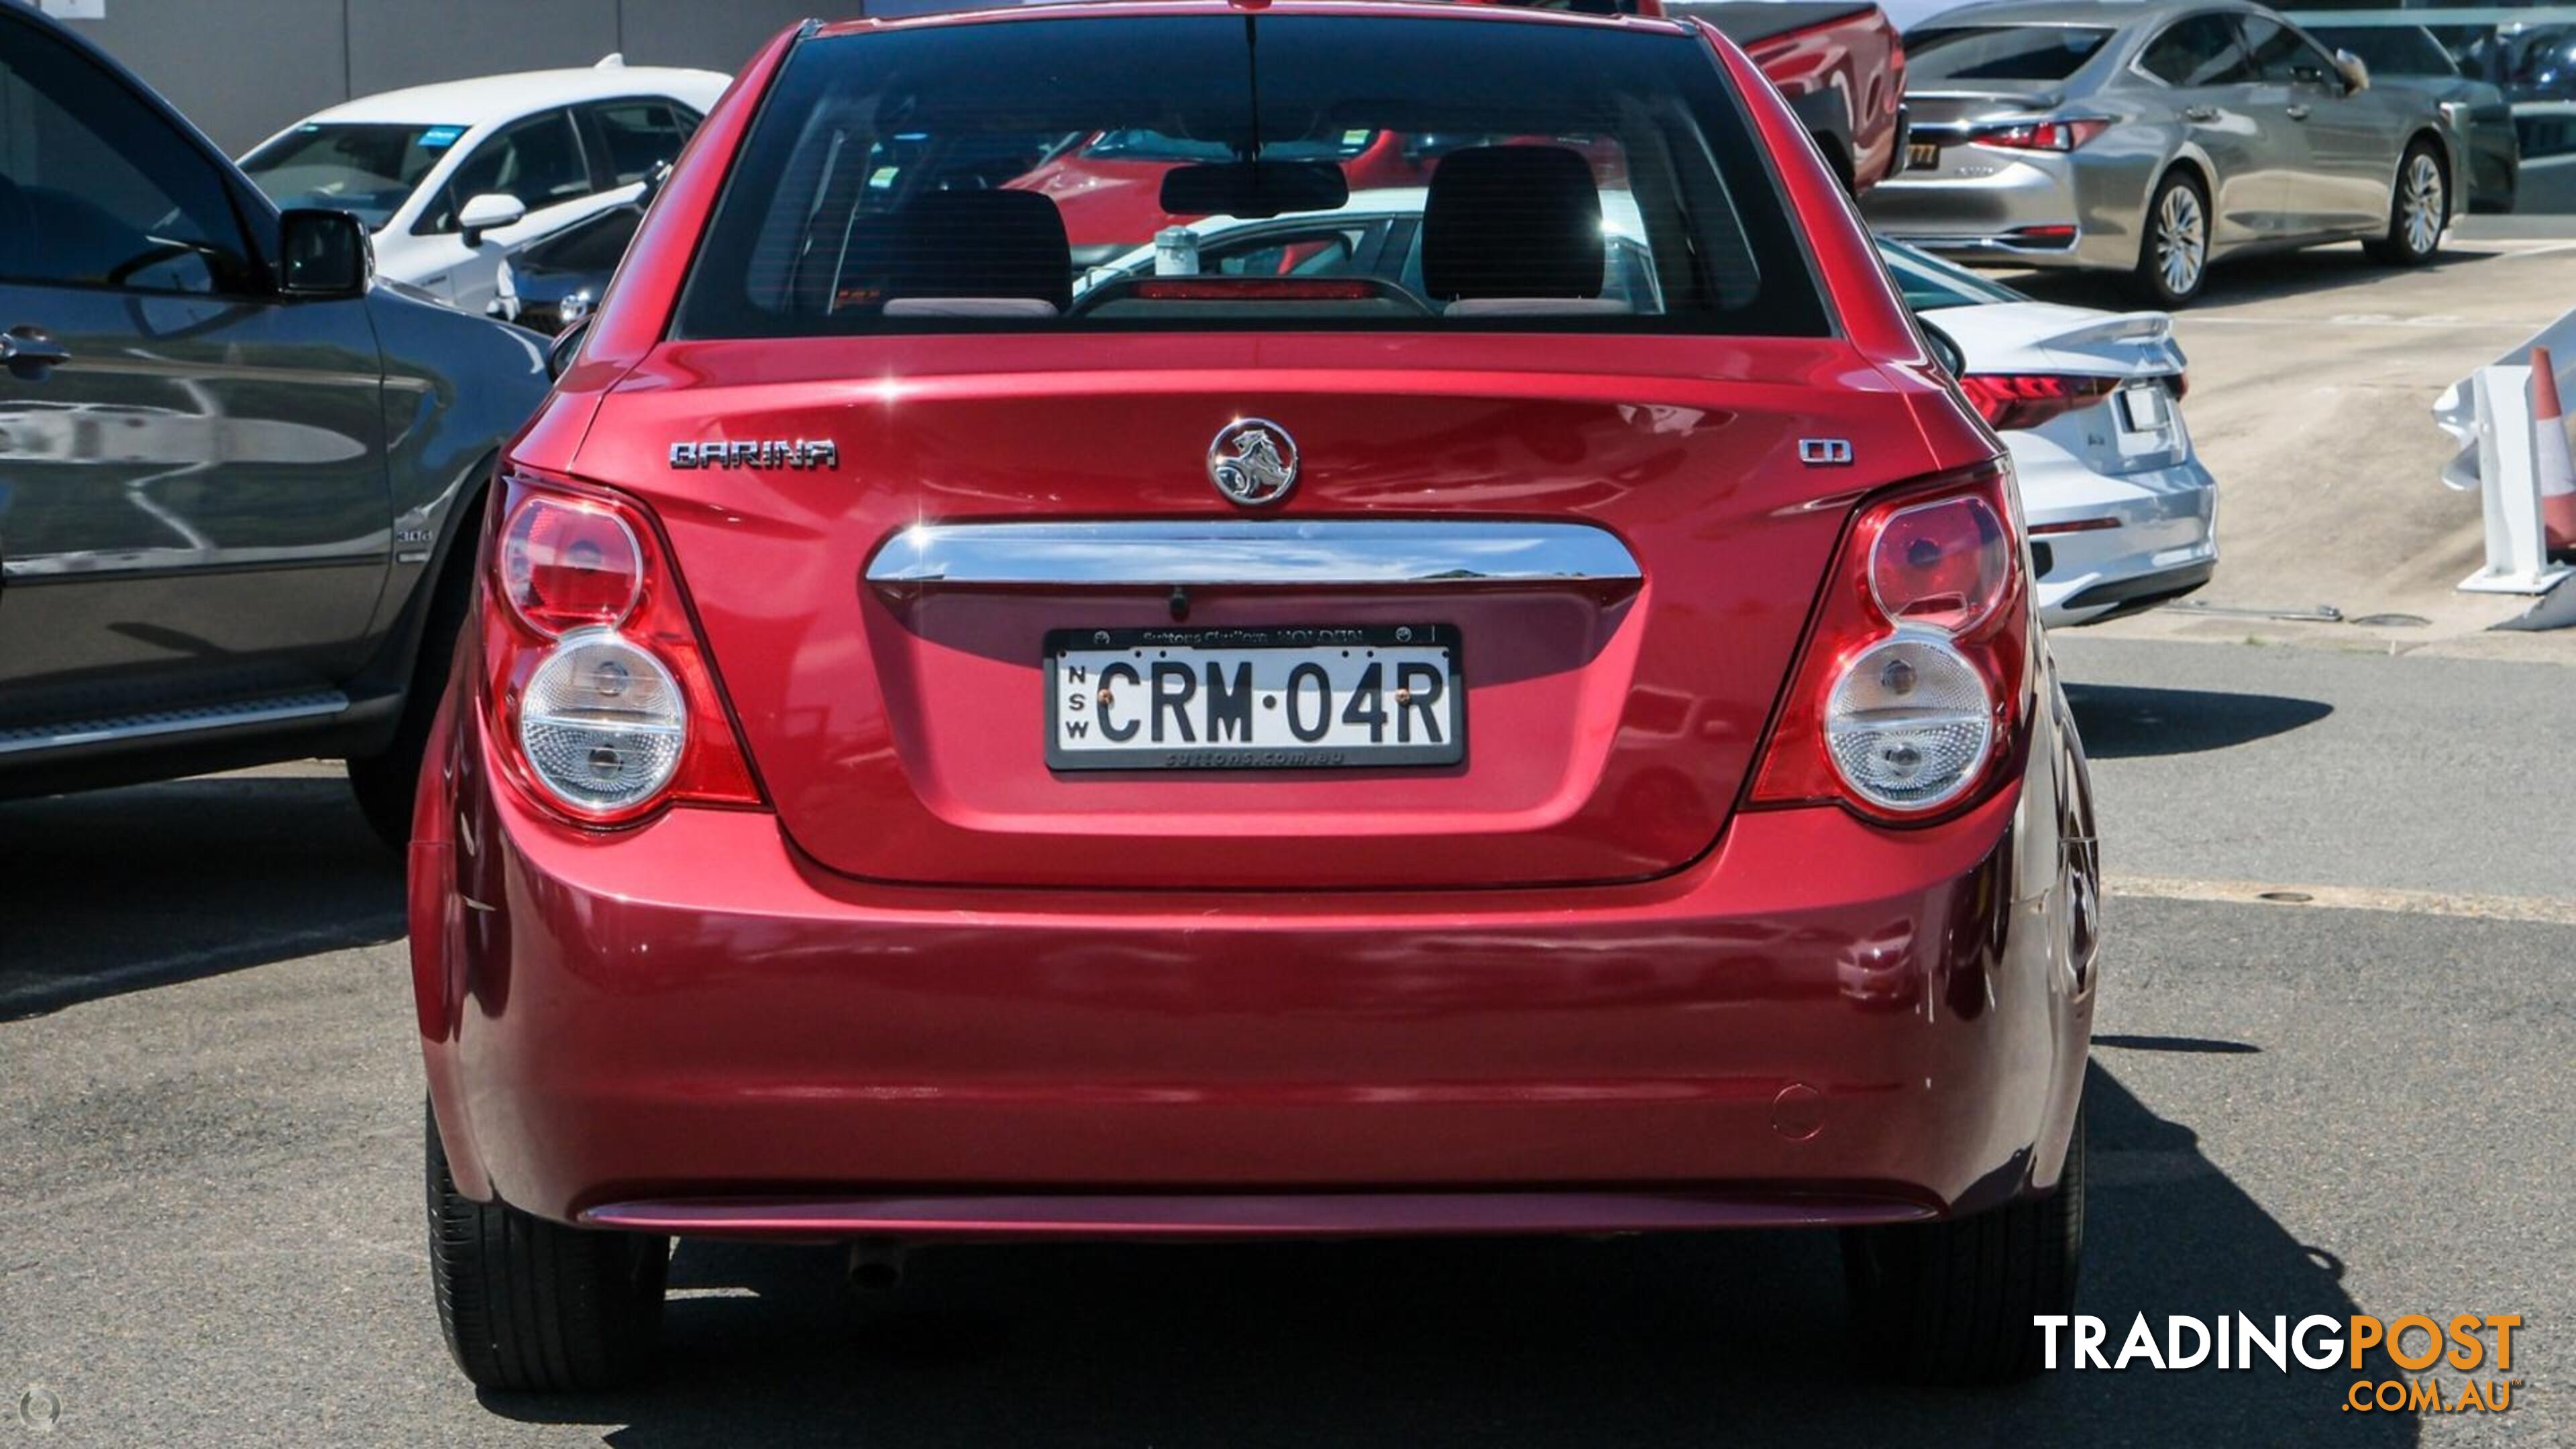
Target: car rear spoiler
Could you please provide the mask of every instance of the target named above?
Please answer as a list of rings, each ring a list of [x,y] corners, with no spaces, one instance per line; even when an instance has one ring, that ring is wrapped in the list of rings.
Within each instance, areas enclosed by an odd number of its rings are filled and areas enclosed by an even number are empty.
[[[2188,359],[2173,338],[2173,321],[2167,313],[2153,311],[2138,311],[2100,318],[2036,340],[2032,344],[2069,361],[2088,361],[2128,375],[2145,375],[2184,371]]]
[[[2066,97],[2062,90],[2021,91],[1908,89],[1905,97],[1911,116],[1911,139],[1939,145],[1963,144],[1978,129],[2017,118],[2046,116],[2064,104]]]

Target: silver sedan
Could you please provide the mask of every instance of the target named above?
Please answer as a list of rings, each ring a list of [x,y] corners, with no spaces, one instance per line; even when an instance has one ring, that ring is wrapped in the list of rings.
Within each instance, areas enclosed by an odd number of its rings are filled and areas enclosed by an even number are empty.
[[[2380,260],[2412,266],[2432,257],[2453,214],[2459,145],[2433,100],[2395,87],[2375,91],[2358,59],[2325,48],[2284,17],[2257,5],[2189,0],[2113,6],[2090,0],[2007,1],[1945,14],[1906,35],[1912,140],[1907,171],[1865,195],[1862,210],[1880,233],[1959,260],[2006,265],[2091,268],[2129,273],[2140,300],[2163,309],[2185,304],[2200,291],[2210,262],[2228,255],[2360,238]]]

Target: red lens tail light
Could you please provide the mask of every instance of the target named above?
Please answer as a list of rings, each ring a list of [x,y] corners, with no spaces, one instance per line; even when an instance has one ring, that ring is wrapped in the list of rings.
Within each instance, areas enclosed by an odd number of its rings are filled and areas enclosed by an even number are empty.
[[[1958,380],[1970,404],[1998,431],[2036,428],[2059,416],[2101,400],[2115,389],[2119,380],[2110,378],[2044,374],[1968,374]]]
[[[764,804],[665,544],[642,505],[608,490],[522,471],[504,473],[481,622],[483,711],[494,747],[527,797],[556,815],[586,825],[631,824],[675,802],[758,808]]]
[[[1970,493],[1899,509],[1879,522],[1869,556],[1869,578],[1874,602],[1888,619],[1956,633],[1980,623],[2000,605],[2011,582],[2007,526],[2002,515],[1985,499]]]
[[[1887,822],[1920,822],[1967,808],[2008,778],[2030,715],[2028,578],[2009,463],[1999,458],[1895,489],[1863,507],[1844,540],[1749,798],[1751,808],[1832,803]]]
[[[2082,146],[2108,129],[2111,123],[2106,119],[2079,118],[2004,124],[1982,128],[1972,133],[1970,139],[1975,144],[2005,149],[2069,152]]]
[[[532,492],[516,504],[503,527],[500,549],[500,579],[503,593],[523,621],[550,638],[586,626],[614,627],[634,609],[642,588],[642,553],[634,531],[613,509],[560,495]]]

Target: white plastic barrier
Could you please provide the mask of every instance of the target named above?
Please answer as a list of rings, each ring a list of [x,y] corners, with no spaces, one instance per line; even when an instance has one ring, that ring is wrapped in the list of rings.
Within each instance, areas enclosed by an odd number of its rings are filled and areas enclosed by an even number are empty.
[[[2480,491],[2485,508],[2486,565],[2459,584],[2461,591],[2524,594],[2545,594],[2576,570],[2547,560],[2535,455],[2529,360],[2533,347],[2549,348],[2563,393],[2576,374],[2576,312],[2571,312],[2498,359],[2445,390],[2432,409],[2437,423],[2463,446],[2442,471],[2442,483],[2455,489]]]

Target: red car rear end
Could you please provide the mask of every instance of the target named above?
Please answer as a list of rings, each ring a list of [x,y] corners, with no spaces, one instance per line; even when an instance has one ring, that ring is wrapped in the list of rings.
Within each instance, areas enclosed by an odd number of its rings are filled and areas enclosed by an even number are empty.
[[[2033,616],[2025,547],[2000,449],[1937,372],[1830,175],[1740,51],[1680,23],[1483,9],[1293,0],[1254,11],[1203,3],[1122,4],[799,29],[756,59],[683,156],[557,392],[505,461],[490,505],[484,585],[423,783],[413,856],[412,950],[430,1085],[433,1258],[450,1345],[479,1384],[558,1388],[607,1382],[646,1359],[670,1234],[811,1240],[1637,1230],[1799,1224],[1847,1228],[1863,1327],[1902,1372],[1973,1379],[2029,1366],[2032,1312],[2064,1311],[2080,1235],[2080,1099],[2093,981],[2093,843],[2082,759]],[[1165,168],[1160,210],[1260,226],[1137,276],[1087,273],[1044,191],[992,182],[993,158],[1123,129],[1183,139],[1215,158]],[[1417,214],[1350,216],[1344,137],[1437,137]]]

